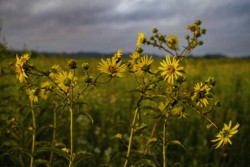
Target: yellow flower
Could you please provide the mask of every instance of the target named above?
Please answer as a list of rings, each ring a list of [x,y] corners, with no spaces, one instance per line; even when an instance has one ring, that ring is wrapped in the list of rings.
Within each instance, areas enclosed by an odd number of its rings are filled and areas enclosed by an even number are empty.
[[[15,66],[16,76],[20,82],[21,84],[24,80],[25,82],[26,77],[27,79],[28,77],[25,72],[26,72],[24,68],[25,63],[29,60],[30,56],[30,54],[25,54],[19,58],[17,54],[16,57],[16,62]]]
[[[168,80],[166,81],[170,84],[174,84],[174,81],[179,78],[179,77],[183,75],[183,71],[184,67],[180,67],[179,64],[179,60],[178,60],[174,57],[172,61],[171,62],[170,56],[166,56],[166,61],[164,60],[161,62],[160,63],[162,67],[160,67],[158,68],[162,71],[161,74],[163,77],[164,75],[164,80]]]
[[[178,37],[174,35],[172,35],[168,37],[167,40],[167,45],[170,49],[177,50],[178,49],[179,41]]]
[[[121,60],[122,50],[123,49],[119,49],[117,52],[117,54],[116,52],[112,58],[112,61],[119,62]]]
[[[27,89],[26,91],[29,97],[29,99],[32,103],[37,102],[38,102],[38,98],[39,90],[38,88],[33,88],[35,89]]]
[[[73,73],[71,71],[68,73],[64,71],[61,72],[57,75],[55,77],[55,81],[58,85],[64,92],[68,92],[70,87],[74,87],[77,83],[77,77],[75,77]]]
[[[51,71],[49,75],[51,78],[54,78],[56,75],[57,74],[61,71],[61,67],[58,65],[54,65],[51,67]]]
[[[138,35],[137,42],[136,46],[139,47],[140,47],[144,40],[144,33],[143,32],[139,32]]]
[[[205,105],[205,107],[209,104],[207,99],[208,99],[211,93],[210,94],[211,88],[212,87],[207,84],[205,84],[201,82],[202,83],[197,83],[194,88],[194,95],[193,97],[194,101],[197,101],[197,106],[204,107]]]
[[[241,125],[238,123],[232,128],[231,129],[232,123],[230,119],[229,125],[225,124],[224,125],[224,126],[222,130],[216,135],[216,139],[210,141],[215,142],[219,142],[215,144],[216,148],[216,149],[220,147],[221,146],[223,146],[228,143],[231,144],[232,144],[231,140],[229,139],[238,132],[238,127]]]
[[[140,76],[144,74],[144,73],[149,71],[150,67],[150,65],[151,65],[153,61],[152,57],[149,57],[146,55],[142,57],[134,64],[134,71],[133,71],[135,76]]]
[[[112,60],[108,59],[106,61],[102,59],[101,58],[101,62],[99,62],[98,69],[103,73],[109,74],[109,75],[113,77],[117,76],[118,77],[122,77],[122,73],[126,72],[127,70],[127,68],[125,64],[121,64],[123,63],[121,61],[117,62],[113,59]]]
[[[50,87],[51,83],[48,81],[44,81],[46,82],[41,83],[40,88],[41,86],[40,94],[38,94],[42,97],[40,98],[47,99],[48,97],[48,92],[49,94],[48,88]]]

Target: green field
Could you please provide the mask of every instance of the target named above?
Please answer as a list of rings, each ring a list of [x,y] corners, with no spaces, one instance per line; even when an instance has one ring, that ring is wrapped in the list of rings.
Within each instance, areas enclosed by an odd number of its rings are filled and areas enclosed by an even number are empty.
[[[168,166],[203,167],[214,167],[248,166],[250,163],[250,143],[249,145],[250,138],[249,134],[250,130],[250,102],[250,60],[237,58],[187,58],[187,64],[185,68],[187,75],[187,81],[184,86],[188,89],[193,89],[195,83],[206,80],[209,76],[213,76],[217,82],[214,90],[215,98],[221,102],[221,107],[209,116],[212,119],[220,126],[232,119],[233,124],[240,122],[239,133],[232,138],[232,145],[227,145],[223,148],[215,149],[210,141],[213,139],[217,132],[213,129],[207,128],[208,122],[189,108],[185,111],[188,115],[187,119],[178,119],[170,120],[168,127],[168,136],[181,142],[186,149],[178,145],[170,145],[167,150]],[[86,151],[92,154],[89,158],[84,159],[79,163],[83,166],[89,167],[111,165],[115,167],[123,166],[124,160],[122,157],[126,151],[126,146],[129,136],[130,125],[133,114],[133,110],[139,97],[137,93],[132,91],[137,87],[134,78],[127,73],[126,76],[120,79],[116,78],[107,84],[97,86],[84,92],[80,98],[86,103],[74,116],[74,147],[75,151]],[[32,126],[30,109],[28,105],[28,99],[21,85],[16,78],[15,74],[9,68],[9,64],[15,64],[15,58],[6,58],[0,62],[1,71],[0,82],[0,166],[28,166],[32,135],[28,128]],[[55,114],[55,105],[59,106],[56,111],[57,122],[56,143],[59,148],[68,147],[69,143],[69,112],[54,99],[49,97],[48,100],[42,100],[35,108],[35,114],[37,121],[36,146],[37,150],[45,146],[49,147],[52,138],[53,122],[53,113]],[[54,57],[38,56],[30,58],[30,63],[42,69],[48,69],[55,64],[59,64],[66,69],[68,57]],[[90,67],[89,72],[95,76],[98,72],[96,67],[100,59],[94,58],[77,58],[77,75],[81,80],[83,72],[80,67],[83,62],[88,62]],[[38,151],[35,156],[38,166],[45,166],[45,161],[50,160],[50,152]],[[64,158],[54,153],[53,166],[68,166]],[[139,143],[145,139],[141,135],[131,147],[135,150],[141,151]],[[150,127],[151,120],[147,113],[142,113],[144,122],[148,122]],[[161,163],[161,152],[155,148],[154,157],[159,157],[157,162]],[[86,115],[81,115],[81,111],[87,112],[93,119],[93,123]],[[121,134],[123,141],[114,137],[117,134]],[[156,59],[153,68],[158,65],[160,60]],[[80,85],[77,89],[81,89]]]

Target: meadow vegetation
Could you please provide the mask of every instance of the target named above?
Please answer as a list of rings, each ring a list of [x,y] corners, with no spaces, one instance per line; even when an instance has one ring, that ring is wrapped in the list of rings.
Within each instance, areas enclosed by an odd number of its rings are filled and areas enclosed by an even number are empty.
[[[84,166],[88,167],[103,166],[193,166],[248,166],[249,160],[250,138],[248,134],[250,117],[249,111],[250,87],[250,60],[237,58],[189,58],[187,54],[198,45],[201,34],[193,37],[186,38],[191,48],[179,55],[176,36],[161,36],[155,28],[153,32],[157,41],[154,46],[163,49],[162,43],[166,43],[168,54],[173,55],[155,59],[144,55],[141,44],[154,45],[139,33],[136,49],[134,53],[139,53],[137,58],[135,54],[128,59],[122,59],[122,51],[118,50],[110,59],[85,58],[53,57],[43,55],[32,57],[32,53],[25,52],[20,55],[8,56],[12,53],[5,51],[1,51],[0,106],[0,166]],[[22,63],[24,74],[16,76],[18,61]],[[170,65],[175,68],[176,75],[168,75],[165,70]],[[197,22],[187,28],[193,32],[193,26],[201,27]],[[217,136],[226,131],[230,133],[223,138]],[[39,86],[47,81],[51,81],[49,85]],[[61,69],[54,68],[56,63]],[[212,142],[216,138],[220,140]],[[194,47],[193,42],[197,42]]]

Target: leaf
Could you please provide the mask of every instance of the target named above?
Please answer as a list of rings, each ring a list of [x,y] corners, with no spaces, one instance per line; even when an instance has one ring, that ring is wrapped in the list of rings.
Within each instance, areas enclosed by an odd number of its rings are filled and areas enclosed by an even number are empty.
[[[73,161],[72,162],[72,166],[76,166],[83,160],[89,160],[95,163],[96,161],[96,160],[94,155],[85,151],[79,151],[81,152],[77,152]]]
[[[37,154],[39,152],[53,152],[57,154],[58,154],[58,155],[63,157],[69,161],[70,159],[70,155],[66,152],[62,150],[57,148],[45,147],[43,148],[41,148],[37,150]]]
[[[167,141],[167,145],[171,145],[171,144],[175,145],[179,145],[180,146],[187,152],[188,152],[186,148],[182,143],[181,145],[181,142],[177,140],[172,140],[168,142]]]
[[[146,124],[142,124],[142,125],[135,127],[134,133],[139,133],[143,130],[147,128],[147,125]]]
[[[39,165],[43,165],[42,164],[48,167],[50,166],[49,161],[42,159],[36,159],[35,162],[35,166]]]

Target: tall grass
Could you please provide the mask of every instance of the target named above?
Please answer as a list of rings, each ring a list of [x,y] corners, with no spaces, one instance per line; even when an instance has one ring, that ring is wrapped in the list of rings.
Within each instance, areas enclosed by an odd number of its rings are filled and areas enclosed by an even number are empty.
[[[217,150],[212,149],[210,141],[212,138],[211,132],[216,133],[209,129],[205,130],[206,126],[204,120],[193,117],[187,121],[183,119],[168,123],[169,135],[181,141],[188,151],[179,146],[170,146],[168,149],[171,154],[167,152],[170,163],[180,162],[180,166],[246,166],[250,163],[249,159],[250,139],[248,133],[250,129],[249,125],[250,121],[250,116],[249,112],[250,106],[249,102],[250,96],[250,59],[223,58],[217,59],[193,58],[195,59],[188,59],[189,64],[186,68],[189,77],[193,79],[186,84],[187,88],[192,88],[193,84],[210,76],[216,77],[215,98],[220,100],[222,107],[212,115],[213,119],[217,122],[223,122],[227,120],[238,121],[241,125],[239,131],[239,135],[235,137],[233,145],[229,145],[224,148]],[[131,111],[135,105],[136,93],[130,92],[135,86],[134,80],[129,75],[120,79],[114,79],[114,81],[101,87],[96,87],[80,97],[88,104],[82,109],[88,111],[94,120],[93,124],[87,117],[81,116],[74,122],[74,144],[75,151],[85,150],[94,153],[96,157],[96,164],[84,164],[86,166],[95,166],[98,164],[109,164],[111,159],[116,165],[116,154],[126,150],[126,144],[114,136],[121,133],[123,139],[128,140],[130,123],[132,115]],[[26,158],[18,156],[27,150],[16,149],[10,150],[14,146],[18,147],[29,148],[30,140],[28,136],[32,133],[27,129],[20,129],[23,127],[29,127],[31,124],[31,114],[22,102],[22,99],[27,98],[19,88],[19,84],[14,75],[6,75],[2,72],[0,80],[1,98],[0,105],[1,133],[0,144],[1,152],[0,162],[1,166],[23,166],[28,163]],[[51,123],[53,122],[52,114],[54,110],[49,101],[44,101],[36,111],[37,123],[37,143],[41,145],[51,141],[52,133]],[[64,146],[69,144],[68,136],[65,136],[65,131],[67,131],[69,115],[64,111],[63,107],[58,107],[57,116],[58,121],[56,139],[56,144]],[[30,60],[37,67],[45,69],[50,67],[54,64],[60,64],[65,67],[66,57],[53,57],[39,56]],[[78,65],[87,62],[90,64],[90,73],[97,74],[96,66],[99,60],[92,58],[86,59],[77,59]],[[9,62],[14,62],[15,60],[10,58],[1,62],[1,67],[8,66]],[[58,161],[58,166],[67,164],[56,155],[55,157]],[[44,154],[37,154],[36,157],[47,157],[50,155]],[[20,137],[12,135],[11,131],[15,131]],[[187,112],[191,116],[193,112],[190,108]],[[39,119],[40,116],[47,119]],[[136,148],[136,144],[132,146]]]

